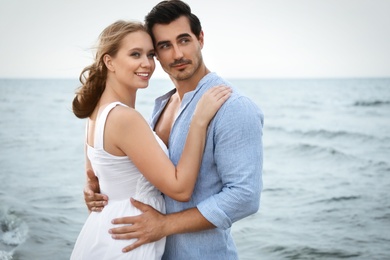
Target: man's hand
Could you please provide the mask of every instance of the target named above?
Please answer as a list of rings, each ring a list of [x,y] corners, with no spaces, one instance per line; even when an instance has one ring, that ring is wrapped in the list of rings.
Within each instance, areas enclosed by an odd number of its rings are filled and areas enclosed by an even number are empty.
[[[86,172],[87,177],[87,181],[86,185],[84,189],[84,199],[89,211],[93,211],[98,212],[102,211],[102,210],[106,204],[107,206],[108,197],[105,195],[100,194],[100,189],[98,179],[95,175],[92,169],[88,169]]]
[[[142,214],[137,216],[119,218],[112,220],[112,224],[126,224],[125,226],[114,228],[109,231],[114,239],[139,239],[134,243],[126,247],[121,251],[127,252],[132,250],[144,244],[157,241],[166,236],[167,234],[164,233],[165,229],[164,221],[165,219],[165,215],[156,210],[152,207],[141,202],[131,199],[131,203],[137,208],[142,211]]]

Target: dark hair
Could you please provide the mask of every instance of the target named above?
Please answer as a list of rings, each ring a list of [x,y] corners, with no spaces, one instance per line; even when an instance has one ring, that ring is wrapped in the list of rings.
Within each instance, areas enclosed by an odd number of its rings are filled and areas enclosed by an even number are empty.
[[[79,79],[82,85],[76,90],[76,95],[73,100],[72,105],[73,113],[79,118],[86,118],[90,116],[94,110],[105,88],[107,77],[107,68],[103,60],[106,53],[114,58],[121,46],[121,43],[124,37],[133,32],[140,31],[147,32],[146,28],[139,22],[129,22],[120,20],[105,28],[100,35],[97,47],[95,59],[94,63],[84,68],[81,73]]]
[[[168,24],[172,22],[182,16],[187,17],[189,21],[191,30],[194,35],[198,38],[202,29],[200,21],[196,15],[192,13],[189,5],[182,1],[178,0],[166,0],[168,1],[163,1],[158,4],[146,15],[145,20],[145,25],[149,33],[152,37],[153,42],[156,42],[152,32],[152,29],[155,24]]]

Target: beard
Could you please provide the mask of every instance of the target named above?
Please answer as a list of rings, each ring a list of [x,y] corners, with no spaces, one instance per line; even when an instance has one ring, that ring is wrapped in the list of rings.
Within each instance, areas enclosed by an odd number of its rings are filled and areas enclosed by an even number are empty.
[[[187,64],[191,65],[181,70],[177,71],[174,70],[166,71],[169,75],[169,76],[178,81],[184,81],[189,79],[195,74],[199,71],[200,68],[203,61],[201,54],[195,62],[191,60],[184,59],[178,60],[173,63],[169,64],[169,68],[171,68],[174,66],[181,64]]]

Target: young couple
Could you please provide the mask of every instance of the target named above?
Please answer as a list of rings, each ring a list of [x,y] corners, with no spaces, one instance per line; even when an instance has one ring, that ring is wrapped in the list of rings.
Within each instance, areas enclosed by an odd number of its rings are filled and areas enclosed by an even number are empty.
[[[107,27],[100,36],[95,63],[85,68],[80,77],[82,85],[78,90],[73,102],[73,111],[78,118],[87,118],[86,145],[86,160],[87,182],[84,194],[90,214],[79,235],[70,259],[226,259],[239,259],[230,231],[232,223],[256,212],[259,207],[262,184],[262,137],[263,115],[260,109],[250,100],[242,95],[229,83],[207,69],[203,61],[202,52],[204,37],[200,22],[186,3],[178,0],[171,0],[158,3],[145,18],[145,25],[133,22],[119,21]],[[134,108],[137,89],[146,88],[155,67],[154,55],[175,85],[175,89],[160,97],[156,101],[150,126]]]

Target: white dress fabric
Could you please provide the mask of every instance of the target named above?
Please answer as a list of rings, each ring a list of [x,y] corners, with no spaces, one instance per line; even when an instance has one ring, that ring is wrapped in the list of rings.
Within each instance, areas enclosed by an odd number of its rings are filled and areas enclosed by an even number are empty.
[[[147,181],[127,156],[115,156],[108,153],[103,149],[103,138],[105,122],[109,113],[115,106],[120,105],[127,106],[119,102],[115,102],[108,105],[98,117],[95,128],[94,148],[87,145],[87,154],[96,175],[99,179],[99,183],[102,194],[106,194],[109,198],[108,203],[101,212],[92,212],[88,217],[78,237],[70,259],[73,260],[106,260],[113,259],[117,260],[126,259],[132,259],[137,260],[146,259],[150,260],[157,259],[161,259],[165,245],[165,238],[153,243],[149,243],[141,246],[127,253],[122,252],[123,248],[135,242],[137,240],[114,240],[108,232],[110,228],[119,226],[111,224],[111,219],[127,216],[134,216],[142,213],[129,202],[131,197],[150,205],[161,212],[165,214],[165,203],[160,191],[155,188],[151,183]],[[156,134],[157,140],[160,144],[163,150],[168,153],[166,146]]]

